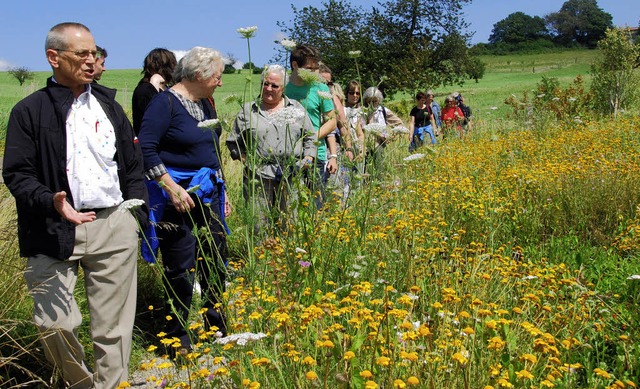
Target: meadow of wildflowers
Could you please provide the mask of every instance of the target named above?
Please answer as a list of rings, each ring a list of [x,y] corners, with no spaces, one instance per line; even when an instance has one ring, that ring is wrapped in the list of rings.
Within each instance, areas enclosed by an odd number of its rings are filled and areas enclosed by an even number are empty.
[[[526,108],[517,119],[508,121],[479,112],[473,131],[463,139],[447,138],[408,157],[402,135],[388,147],[384,170],[353,181],[348,200],[340,199],[343,190],[336,188],[321,211],[314,210],[313,195],[302,190],[291,208],[296,218],[264,240],[254,237],[253,210],[238,196],[240,177],[227,175],[235,206],[229,239],[232,254],[224,302],[230,335],[220,339],[214,329],[206,330],[196,308],[188,325],[195,341],[192,351],[169,358],[168,350],[180,348],[179,342],[160,332],[138,340],[147,350],[139,369],[148,387],[183,388],[636,388],[640,383],[640,199],[637,192],[640,179],[640,117],[624,116],[612,121],[589,121],[580,107],[568,120],[547,120],[534,126]],[[150,320],[160,329],[169,316],[150,302],[158,302],[160,267],[141,264],[140,281],[141,321]],[[8,334],[15,322],[8,312],[17,308],[0,298],[0,330]],[[551,107],[556,100],[569,107],[582,84],[578,81],[560,98],[536,95]],[[249,42],[257,28],[249,27],[237,31]],[[0,358],[0,369],[20,363],[19,359]],[[527,107],[524,101],[512,100],[517,107]],[[227,170],[241,174],[237,166],[227,166]],[[0,346],[20,344],[0,341]]]
[[[150,349],[157,355],[142,364],[150,385],[169,387],[330,388],[635,388],[640,381],[638,299],[640,266],[636,254],[640,247],[637,185],[640,142],[638,117],[613,121],[574,123],[550,128],[547,135],[518,129],[498,130],[480,121],[466,139],[446,139],[421,157],[404,160],[406,144],[392,144],[385,172],[352,192],[344,209],[337,196],[318,214],[300,205],[297,221],[280,233],[248,250],[242,233],[229,236],[238,256],[228,265],[234,275],[227,288],[226,303],[232,339],[217,339],[214,331],[206,332],[196,317],[190,326],[199,343],[191,353],[172,360],[161,357],[163,348],[176,343],[160,334]],[[605,261],[625,258],[614,290],[601,290],[588,261],[577,263],[570,246],[558,248],[553,241],[566,241],[570,236],[582,246],[597,247]]]

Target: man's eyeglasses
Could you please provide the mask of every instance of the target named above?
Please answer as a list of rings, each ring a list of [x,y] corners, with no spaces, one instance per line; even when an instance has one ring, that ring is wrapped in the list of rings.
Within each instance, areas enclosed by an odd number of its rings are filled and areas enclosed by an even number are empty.
[[[59,51],[70,52],[77,56],[79,58],[83,60],[85,60],[90,56],[91,56],[96,59],[100,57],[101,57],[101,53],[95,50],[75,50],[59,49],[55,49],[53,50]]]
[[[263,85],[264,88],[266,88],[270,86],[273,90],[276,90],[280,88],[280,85],[275,84],[273,83],[269,83],[265,82]]]

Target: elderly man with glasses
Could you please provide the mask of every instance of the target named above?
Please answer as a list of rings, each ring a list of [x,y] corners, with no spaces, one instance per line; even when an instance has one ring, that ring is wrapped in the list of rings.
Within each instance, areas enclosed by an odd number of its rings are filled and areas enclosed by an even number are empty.
[[[3,177],[16,201],[20,254],[27,258],[25,279],[34,303],[34,320],[40,331],[46,357],[62,371],[63,386],[73,388],[114,388],[127,379],[136,303],[137,223],[133,214],[118,210],[132,204],[142,204],[146,198],[141,155],[130,124],[121,106],[114,100],[115,91],[93,83],[97,52],[93,36],[87,27],[78,23],[61,23],[51,29],[46,37],[45,54],[54,74],[45,87],[22,100],[13,108],[8,122]],[[89,309],[95,366],[94,372],[85,364],[83,347],[77,336],[83,318],[73,294],[80,266],[84,272],[84,281]],[[141,221],[147,219],[146,206],[137,209]]]

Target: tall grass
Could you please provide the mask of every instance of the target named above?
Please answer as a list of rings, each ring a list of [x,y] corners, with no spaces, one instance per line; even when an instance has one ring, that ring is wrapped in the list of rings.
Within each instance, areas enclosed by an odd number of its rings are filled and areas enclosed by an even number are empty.
[[[309,224],[304,214],[283,233],[247,252],[243,234],[231,235],[231,244],[241,256],[230,263],[235,272],[226,297],[232,333],[266,334],[264,339],[222,344],[193,321],[191,325],[200,343],[186,359],[186,371],[163,359],[152,359],[143,365],[151,382],[211,387],[249,386],[310,388],[317,387],[426,387],[513,387],[605,388],[617,381],[635,386],[639,378],[638,321],[636,280],[626,279],[640,270],[637,258],[625,262],[612,244],[624,221],[634,220],[638,194],[635,185],[640,138],[632,130],[640,123],[637,117],[614,122],[596,122],[570,127],[557,126],[545,137],[530,131],[502,128],[494,132],[482,121],[466,139],[447,139],[423,159],[403,163],[406,144],[394,143],[389,151],[392,162],[380,180],[371,180],[352,196],[343,210],[337,197]],[[159,337],[157,347],[175,341]]]
[[[241,196],[242,164],[230,161],[223,149],[227,181],[236,211],[228,221],[233,233],[228,239],[232,254],[225,300],[231,334],[245,334],[245,339],[216,340],[214,333],[205,331],[195,308],[188,324],[197,342],[194,351],[173,361],[160,352],[176,342],[159,335],[167,313],[162,309],[161,268],[140,263],[137,343],[134,356],[150,384],[169,387],[381,388],[412,387],[444,388],[521,387],[606,388],[619,382],[618,387],[633,387],[640,382],[640,281],[629,276],[640,274],[638,192],[640,138],[634,130],[640,123],[633,115],[615,121],[549,123],[545,131],[533,131],[519,118],[504,120],[507,108],[490,109],[510,94],[534,89],[540,75],[530,78],[531,85],[514,82],[523,77],[528,59],[522,59],[520,78],[505,77],[499,63],[489,66],[487,79],[460,89],[475,110],[475,128],[465,139],[448,138],[432,149],[423,148],[424,158],[406,162],[406,142],[396,141],[388,149],[387,167],[377,178],[370,177],[348,199],[346,208],[341,207],[339,187],[321,212],[312,211],[305,193],[291,206],[299,211],[287,228],[255,246],[249,240],[254,222],[245,216],[251,213]],[[4,240],[1,275],[7,296],[0,299],[0,329],[11,336],[2,338],[3,362],[19,361],[38,377],[50,374],[33,368],[41,353],[37,352],[29,302],[20,275],[24,263],[17,258],[14,233]],[[224,87],[216,92],[217,107],[228,124],[240,106],[224,102],[225,93],[246,98],[246,75],[223,75]],[[119,94],[137,81],[138,74],[122,77]],[[6,222],[2,231],[13,231],[15,222],[10,211],[0,219]],[[18,370],[6,362],[2,385]],[[107,72],[104,84],[116,83],[118,71]],[[561,71],[570,64],[559,64],[541,72]],[[5,345],[18,359],[5,359]]]

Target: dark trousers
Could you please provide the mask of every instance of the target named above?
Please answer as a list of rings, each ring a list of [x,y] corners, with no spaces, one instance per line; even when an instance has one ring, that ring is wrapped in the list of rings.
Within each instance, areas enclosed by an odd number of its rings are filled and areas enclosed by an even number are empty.
[[[196,206],[190,213],[178,213],[172,205],[167,205],[158,233],[162,258],[165,274],[164,284],[167,295],[166,308],[172,319],[167,321],[165,330],[168,338],[175,337],[179,338],[183,347],[190,348],[191,340],[187,330],[189,309],[192,302],[194,283],[196,275],[201,288],[203,305],[206,310],[204,317],[206,330],[214,326],[226,336],[226,325],[223,309],[220,305],[226,277],[225,263],[227,255],[226,233],[220,219],[220,205],[218,197],[214,195],[214,200],[209,207],[200,203],[198,198],[192,195]],[[194,231],[207,231],[196,238]]]

